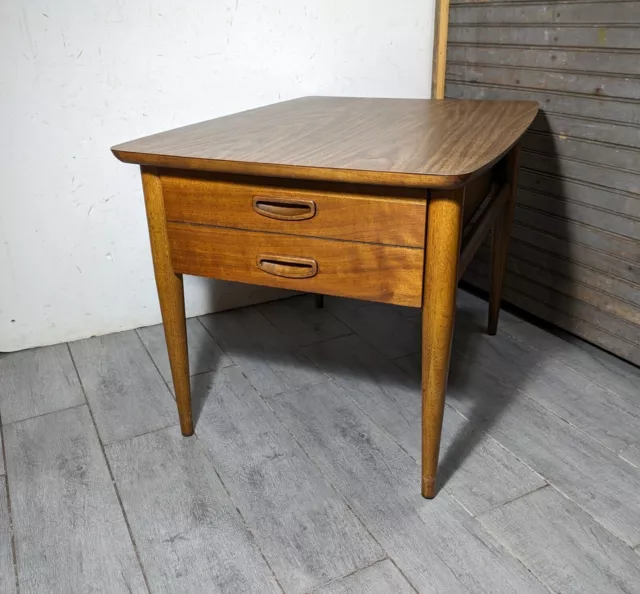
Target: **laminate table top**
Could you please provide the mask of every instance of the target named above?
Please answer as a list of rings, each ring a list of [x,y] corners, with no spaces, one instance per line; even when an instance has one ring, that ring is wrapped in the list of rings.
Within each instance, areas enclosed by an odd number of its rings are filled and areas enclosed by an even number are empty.
[[[117,145],[112,150],[121,161],[143,165],[273,177],[416,187],[457,188],[493,165],[515,144],[531,123],[537,112],[537,103],[528,101],[490,101],[324,97],[317,96],[291,100],[191,125]]]

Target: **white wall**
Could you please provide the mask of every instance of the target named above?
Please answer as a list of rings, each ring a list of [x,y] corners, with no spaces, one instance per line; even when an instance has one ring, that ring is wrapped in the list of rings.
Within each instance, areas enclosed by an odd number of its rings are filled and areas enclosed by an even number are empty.
[[[290,98],[312,94],[414,97],[429,96],[434,0],[129,0],[4,0],[0,6],[0,351],[9,351],[152,324],[160,320],[153,277],[138,169],[115,160],[108,148],[114,144],[162,130]],[[255,289],[192,278],[187,280],[188,313],[192,315],[265,297]]]

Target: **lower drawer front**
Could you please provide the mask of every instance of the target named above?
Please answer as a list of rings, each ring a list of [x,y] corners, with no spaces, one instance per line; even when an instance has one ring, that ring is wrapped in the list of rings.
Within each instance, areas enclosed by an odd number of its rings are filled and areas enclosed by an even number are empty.
[[[309,292],[349,297],[416,307],[420,307],[421,301],[424,251],[420,249],[328,240],[178,223],[168,223],[168,230],[173,268],[176,272]]]

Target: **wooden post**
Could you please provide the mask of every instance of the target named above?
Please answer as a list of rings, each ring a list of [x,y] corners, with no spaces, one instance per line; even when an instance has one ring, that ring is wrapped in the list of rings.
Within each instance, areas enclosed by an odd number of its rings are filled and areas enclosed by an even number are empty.
[[[445,82],[448,34],[450,0],[435,0],[434,40],[433,55],[432,80],[432,93],[431,98],[436,99],[443,99],[445,95]]]

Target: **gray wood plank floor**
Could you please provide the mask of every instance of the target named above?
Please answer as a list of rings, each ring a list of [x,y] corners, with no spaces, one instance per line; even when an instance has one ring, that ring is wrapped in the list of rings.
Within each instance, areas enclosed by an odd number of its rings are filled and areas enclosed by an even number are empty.
[[[433,502],[419,497],[420,419],[419,311],[327,297],[325,309],[316,309],[309,295],[188,320],[196,431],[193,439],[180,436],[161,326],[0,356],[0,593],[151,592],[289,593],[293,594],[482,593],[640,593],[640,370],[570,336],[542,329],[504,311],[497,337],[484,335],[487,304],[461,291],[441,449],[440,492]]]

